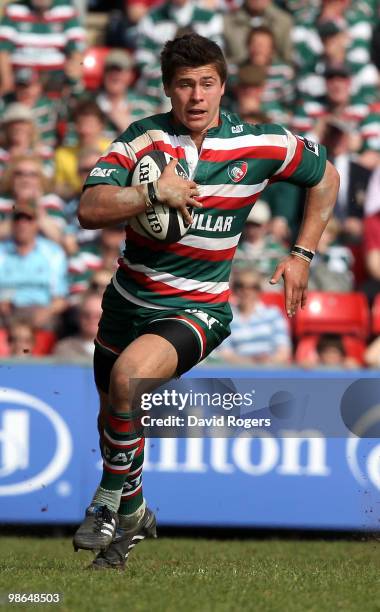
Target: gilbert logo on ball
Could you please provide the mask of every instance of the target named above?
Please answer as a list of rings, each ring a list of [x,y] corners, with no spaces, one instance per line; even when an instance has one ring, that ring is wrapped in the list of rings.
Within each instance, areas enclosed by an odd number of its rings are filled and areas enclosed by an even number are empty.
[[[243,161],[237,161],[239,162],[234,162],[234,164],[230,164],[228,168],[228,175],[232,181],[236,183],[241,181],[245,176],[247,174],[248,166],[247,162]]]
[[[159,202],[142,213],[130,219],[129,222],[130,227],[137,233],[146,238],[153,238],[166,244],[178,242],[187,232],[192,225],[185,223],[181,212],[174,208],[167,206],[163,203]],[[159,150],[153,150],[139,159],[132,173],[131,185],[133,186],[158,180],[165,168],[172,158],[169,154]],[[188,180],[188,174],[181,164],[178,162],[175,169],[176,174],[182,178]],[[187,207],[191,215],[192,215],[192,207]]]

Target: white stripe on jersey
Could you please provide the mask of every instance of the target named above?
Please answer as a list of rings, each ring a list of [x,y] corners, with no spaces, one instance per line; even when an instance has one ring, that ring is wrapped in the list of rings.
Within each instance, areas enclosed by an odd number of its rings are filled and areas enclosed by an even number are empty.
[[[292,133],[287,130],[286,130],[288,137],[288,145],[287,154],[285,159],[283,163],[280,167],[275,173],[275,175],[277,175],[284,171],[286,169],[293,159],[296,151],[297,146],[297,142],[298,142],[296,138]]]
[[[140,306],[154,310],[171,310],[171,308],[153,304],[137,297],[125,290],[118,282],[116,278],[116,271],[112,279],[112,283],[117,292],[123,297],[127,300],[136,305]]]
[[[215,196],[241,198],[246,198],[262,192],[269,182],[268,178],[261,183],[252,185],[227,184],[207,185],[198,185],[200,196]]]
[[[208,250],[212,250],[212,251],[228,249],[237,246],[241,235],[240,233],[234,236],[223,238],[211,238],[192,234],[188,234],[181,238],[178,244],[191,247]]]
[[[152,280],[158,282],[164,283],[174,288],[185,291],[196,291],[215,294],[221,293],[229,288],[229,282],[207,282],[181,277],[174,276],[168,273],[158,272],[142,264],[133,264],[124,257],[124,261],[128,267],[133,271],[139,272],[144,274]]]
[[[230,138],[205,138],[202,149],[221,150],[233,150],[239,148],[252,148],[256,146],[287,147],[288,143],[286,135],[276,134],[264,134],[260,135],[249,134]]]

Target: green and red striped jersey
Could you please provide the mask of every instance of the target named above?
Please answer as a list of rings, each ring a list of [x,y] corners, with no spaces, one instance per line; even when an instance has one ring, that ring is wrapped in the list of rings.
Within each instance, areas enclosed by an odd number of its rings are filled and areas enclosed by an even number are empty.
[[[138,159],[152,150],[161,150],[178,159],[189,175],[199,186],[200,198],[204,208],[195,211],[193,223],[187,234],[175,244],[166,244],[141,234],[128,227],[125,251],[113,281],[116,290],[127,299],[144,307],[156,309],[201,308],[212,308],[223,311],[228,301],[231,264],[246,219],[253,205],[271,181],[287,180],[302,186],[311,187],[320,181],[324,173],[326,161],[325,148],[296,136],[276,124],[254,125],[245,123],[236,115],[221,111],[219,125],[208,130],[199,152],[187,129],[174,121],[171,113],[159,114],[133,123],[110,147],[87,178],[86,187],[101,184],[126,186],[130,184],[131,173]]]

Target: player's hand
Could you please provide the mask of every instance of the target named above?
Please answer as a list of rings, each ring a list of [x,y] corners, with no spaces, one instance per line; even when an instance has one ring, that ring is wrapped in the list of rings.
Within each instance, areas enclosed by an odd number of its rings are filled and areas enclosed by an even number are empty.
[[[282,276],[284,280],[284,284],[286,311],[289,317],[293,317],[299,307],[304,308],[306,304],[307,296],[307,288],[309,273],[309,268],[310,264],[299,257],[289,255],[279,263],[270,281],[271,284],[276,284]]]
[[[193,219],[186,206],[201,207],[203,205],[194,198],[200,195],[197,185],[194,181],[184,179],[176,174],[175,170],[178,160],[172,159],[165,168],[157,182],[157,196],[159,201],[169,206],[180,210],[186,223],[191,224]]]

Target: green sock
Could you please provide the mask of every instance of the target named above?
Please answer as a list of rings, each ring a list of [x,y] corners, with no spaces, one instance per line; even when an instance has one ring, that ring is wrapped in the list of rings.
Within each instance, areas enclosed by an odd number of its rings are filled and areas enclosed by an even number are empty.
[[[93,503],[102,503],[108,506],[112,510],[116,512],[118,510],[123,487],[127,476],[131,468],[134,458],[139,456],[143,452],[144,444],[140,419],[140,413],[133,412],[125,413],[117,413],[110,411],[104,429],[102,454],[103,458],[103,473],[100,485],[93,499]]]
[[[144,449],[134,458],[129,471],[126,477],[121,495],[121,499],[118,513],[124,515],[129,515],[135,513],[142,505],[144,501],[142,486],[142,474],[144,458]]]

